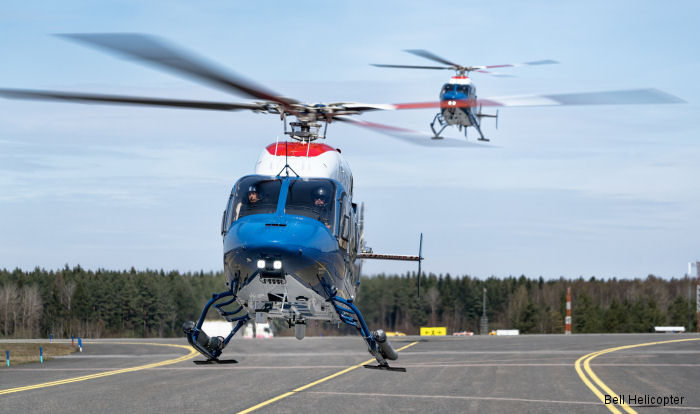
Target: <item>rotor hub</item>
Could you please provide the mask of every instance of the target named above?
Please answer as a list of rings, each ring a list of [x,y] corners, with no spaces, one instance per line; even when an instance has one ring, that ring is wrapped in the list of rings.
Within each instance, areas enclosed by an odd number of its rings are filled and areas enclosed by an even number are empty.
[[[289,122],[290,130],[288,131],[285,130],[285,134],[290,136],[290,138],[303,142],[310,142],[320,138],[325,138],[325,136],[321,134],[322,123],[305,121],[298,121],[294,122]]]

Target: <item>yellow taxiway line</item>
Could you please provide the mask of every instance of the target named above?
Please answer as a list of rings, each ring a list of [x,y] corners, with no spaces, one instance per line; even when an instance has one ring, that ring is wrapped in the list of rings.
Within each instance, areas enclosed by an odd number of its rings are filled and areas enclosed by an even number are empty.
[[[692,338],[686,339],[652,342],[622,346],[600,350],[580,357],[575,363],[575,368],[577,373],[586,386],[599,398],[610,411],[616,414],[622,414],[620,410],[613,404],[605,404],[605,396],[603,392],[616,399],[620,397],[610,389],[595,373],[590,366],[590,362],[595,358],[601,355],[617,351],[640,347],[656,345],[700,340],[700,338]],[[637,412],[624,402],[618,404],[623,410],[629,414],[636,414]]]
[[[198,355],[198,352],[189,346],[173,344],[147,343],[143,342],[105,342],[105,344],[134,345],[141,345],[160,346],[182,348],[188,350],[189,354],[177,358],[149,364],[115,370],[60,380],[19,387],[6,389],[0,389],[0,395],[13,393],[55,386],[72,383],[80,382],[120,374],[138,371],[173,364],[191,359]]]
[[[375,360],[374,358],[373,358],[356,365],[351,366],[328,376],[312,382],[280,395],[263,402],[237,413],[240,414],[244,414],[252,412],[258,409],[293,395],[298,392],[300,392],[319,384],[344,374],[358,368]],[[397,352],[408,348],[418,343],[417,341],[416,341],[397,349]]]

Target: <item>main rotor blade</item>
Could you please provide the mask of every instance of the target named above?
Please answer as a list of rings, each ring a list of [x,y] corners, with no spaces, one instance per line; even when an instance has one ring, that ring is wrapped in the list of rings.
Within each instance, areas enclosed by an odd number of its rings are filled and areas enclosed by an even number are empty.
[[[682,99],[657,89],[633,89],[626,90],[540,95],[524,95],[495,97],[473,100],[460,100],[436,101],[390,104],[394,109],[401,110],[405,109],[456,108],[483,106],[503,106],[508,107],[531,106],[589,105],[623,105],[646,104],[662,104],[685,103]]]
[[[486,73],[492,76],[501,77],[513,77],[513,75],[505,74],[497,72],[486,70],[484,69],[503,68],[516,67],[532,65],[559,64],[559,62],[552,60],[541,60],[537,61],[534,61],[512,64],[487,65],[483,66],[474,66],[466,68],[480,73]]]
[[[468,107],[473,106],[469,100],[452,100],[448,101],[433,101],[423,102],[401,103],[391,104],[393,109],[399,110],[408,109],[427,109],[434,108],[463,107]]]
[[[364,128],[416,145],[431,147],[489,147],[485,145],[463,140],[448,138],[433,139],[433,135],[407,129],[366,121],[357,120],[346,116],[336,116],[332,119]]]
[[[332,103],[328,106],[335,106],[344,108],[355,113],[360,113],[369,111],[388,110],[392,110],[397,109],[391,104],[373,104],[353,102],[342,102],[338,103]]]
[[[485,68],[493,68],[516,67],[522,66],[533,65],[558,64],[559,62],[549,59],[544,60],[534,61],[512,64],[506,64],[494,65],[480,66],[478,67]]]
[[[240,76],[217,67],[213,64],[170,45],[159,39],[148,35],[129,33],[98,33],[94,34],[59,34],[59,36],[122,55],[126,57],[187,76],[229,92],[248,97],[271,101],[285,105],[298,102],[292,99],[285,98]]]
[[[474,72],[489,74],[490,76],[499,77],[506,77],[508,78],[515,77],[514,75],[506,74],[498,72],[489,71],[485,70],[477,70]]]
[[[89,104],[111,104],[134,105],[166,107],[176,107],[193,109],[214,110],[227,111],[247,109],[252,110],[265,110],[264,106],[256,103],[227,103],[204,101],[183,100],[113,95],[77,93],[69,92],[11,89],[0,89],[0,96],[13,99],[50,100],[58,100]]]
[[[381,64],[371,64],[371,65],[377,67],[396,68],[400,68],[423,69],[436,69],[443,70],[445,69],[454,70],[455,68],[451,66],[429,66],[407,65],[403,65]]]
[[[455,67],[459,67],[462,66],[450,61],[449,61],[430,52],[426,50],[412,49],[410,50],[404,50],[407,52],[424,58]]]
[[[657,89],[634,89],[630,90],[624,90],[576,93],[560,94],[538,95],[527,95],[496,97],[483,99],[479,99],[470,102],[469,106],[546,106],[569,105],[620,105],[643,104],[660,104],[685,103],[685,101],[675,96]]]

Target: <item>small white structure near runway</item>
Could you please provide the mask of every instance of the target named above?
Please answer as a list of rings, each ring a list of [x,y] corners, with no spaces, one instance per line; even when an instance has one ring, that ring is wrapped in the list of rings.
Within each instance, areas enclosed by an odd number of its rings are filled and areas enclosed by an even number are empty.
[[[497,336],[514,336],[519,335],[519,330],[517,329],[509,329],[507,330],[503,329],[499,329],[494,331],[493,330],[493,334]]]
[[[202,326],[202,329],[211,337],[219,336],[225,338],[229,335],[234,325],[233,323],[222,321],[205,321]],[[255,337],[260,338],[272,338],[274,335],[269,324],[270,323],[263,323],[255,324],[255,330],[252,323],[248,323],[241,331],[244,338],[251,338]],[[255,331],[257,331],[257,335],[255,335]]]
[[[202,326],[203,331],[211,337],[215,337],[220,336],[226,338],[230,333],[233,327],[232,323],[224,321],[209,321],[205,320]]]
[[[243,329],[243,337],[248,339],[253,338],[272,338],[274,335],[272,331],[269,323],[255,323],[255,327],[252,323],[248,323]]]
[[[654,329],[656,333],[681,333],[685,332],[685,327],[681,326],[656,326]]]

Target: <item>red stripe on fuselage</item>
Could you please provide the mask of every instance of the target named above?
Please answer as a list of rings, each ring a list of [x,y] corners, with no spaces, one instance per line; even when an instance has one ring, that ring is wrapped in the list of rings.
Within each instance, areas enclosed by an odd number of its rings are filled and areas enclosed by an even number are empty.
[[[286,150],[287,156],[298,157],[306,156],[313,157],[317,156],[329,151],[336,151],[336,149],[328,145],[320,143],[313,143],[307,144],[299,142],[281,142],[268,145],[266,148],[269,154],[276,156],[285,156],[285,148]]]
[[[475,100],[455,99],[445,99],[440,102],[440,108],[459,108],[472,107],[476,106]]]

